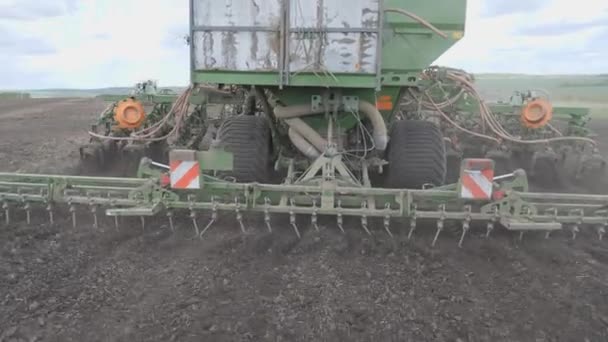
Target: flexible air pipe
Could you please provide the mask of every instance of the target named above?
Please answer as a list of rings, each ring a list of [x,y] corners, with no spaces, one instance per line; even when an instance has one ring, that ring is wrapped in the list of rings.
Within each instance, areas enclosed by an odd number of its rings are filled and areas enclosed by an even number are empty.
[[[321,151],[325,151],[329,142],[324,138],[316,131],[300,118],[293,118],[284,121],[289,125],[289,127],[295,131],[304,138],[318,150]]]
[[[326,111],[323,108],[313,112],[309,105],[295,105],[297,106],[281,107],[275,108],[275,114],[277,118],[286,120],[286,123],[293,128],[303,137],[315,146],[318,150],[323,151],[328,142],[320,136],[320,135],[302,120],[298,118],[306,116],[322,114]],[[359,112],[364,114],[371,122],[373,127],[373,137],[375,144],[377,150],[382,151],[386,150],[389,141],[388,132],[385,121],[381,114],[374,105],[366,101],[359,101]]]
[[[383,117],[376,107],[372,104],[366,101],[359,101],[359,111],[367,116],[367,118],[371,121],[373,128],[373,136],[375,144],[376,149],[380,151],[385,151],[388,145],[389,140],[387,127]]]
[[[296,148],[304,154],[307,158],[312,159],[316,159],[321,156],[321,152],[320,152],[306,139],[293,128],[290,128],[288,134],[290,139]]]
[[[279,107],[275,108],[275,114],[277,118],[286,119],[297,118],[305,116],[317,115],[326,113],[325,108],[318,109],[317,111],[313,111],[308,103],[304,105],[295,105],[291,106]]]

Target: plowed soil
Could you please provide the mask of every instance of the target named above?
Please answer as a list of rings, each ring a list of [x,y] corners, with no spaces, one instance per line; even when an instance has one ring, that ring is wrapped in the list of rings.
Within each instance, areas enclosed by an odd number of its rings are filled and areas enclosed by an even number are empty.
[[[304,237],[299,241],[287,223],[276,217],[273,235],[265,232],[262,220],[251,216],[246,223],[248,234],[242,235],[232,215],[224,215],[202,241],[191,238],[194,233],[190,221],[179,221],[177,232],[172,233],[162,217],[142,227],[139,220],[125,220],[117,231],[110,220],[103,219],[102,228],[93,229],[91,216],[83,208],[75,229],[67,218],[48,226],[44,211],[36,214],[31,225],[24,224],[24,213],[15,213],[11,225],[0,224],[0,341],[455,341],[608,341],[608,241],[599,242],[594,231],[585,229],[574,242],[566,231],[547,240],[541,235],[527,234],[521,242],[516,235],[499,230],[488,240],[483,230],[474,230],[460,250],[458,229],[447,229],[434,249],[430,247],[434,226],[421,227],[413,241],[407,241],[403,223],[393,221],[394,240],[387,237],[378,221],[372,237],[367,236],[356,221],[347,221],[347,235],[341,234],[333,221],[323,222],[320,234],[308,228],[305,216],[298,219]],[[72,173],[78,157],[77,146],[86,141],[86,130],[104,104],[93,100],[60,99],[0,102],[0,166],[1,171]],[[601,136],[603,152],[608,152],[608,120],[596,120],[595,127]]]

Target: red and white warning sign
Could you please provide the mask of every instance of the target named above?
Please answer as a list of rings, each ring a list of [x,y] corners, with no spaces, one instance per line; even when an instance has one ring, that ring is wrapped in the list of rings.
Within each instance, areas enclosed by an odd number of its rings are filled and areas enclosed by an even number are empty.
[[[171,187],[174,189],[200,189],[200,166],[198,161],[171,161],[170,166],[170,173]]]
[[[188,150],[174,150],[170,152],[170,175],[171,187],[174,189],[200,189],[201,185],[200,178],[201,171],[200,164],[196,156],[196,152]]]
[[[462,164],[460,184],[460,197],[464,199],[481,200],[491,200],[493,193],[494,167],[494,161],[487,159],[465,159]]]

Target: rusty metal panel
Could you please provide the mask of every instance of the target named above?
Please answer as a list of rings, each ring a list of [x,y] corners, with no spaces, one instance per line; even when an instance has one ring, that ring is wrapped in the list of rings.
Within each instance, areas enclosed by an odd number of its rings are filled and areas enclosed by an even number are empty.
[[[303,39],[299,33],[292,33],[290,41],[290,71],[295,73],[300,72],[323,72],[346,73],[363,73],[372,74],[376,72],[376,68],[377,34],[355,33],[330,33],[321,35],[315,34]]]
[[[282,5],[283,0],[194,0],[193,4],[194,26],[214,26],[218,27],[227,26],[241,26],[274,27],[278,30]]]
[[[279,44],[278,37],[278,33],[270,32],[195,32],[193,42],[195,48],[194,65],[196,70],[208,70],[212,69],[219,70],[246,71],[273,71],[278,69]]]
[[[378,22],[379,0],[290,0],[290,23],[292,28],[369,28],[374,29],[378,27]]]
[[[279,36],[279,27],[281,20],[282,0],[193,0],[193,18],[194,30],[192,42],[193,46],[194,69],[199,70],[266,71],[277,71],[279,66],[280,45]]]
[[[295,73],[302,72],[360,73],[372,74],[377,72],[380,0],[350,0],[347,6],[342,0],[193,0],[193,61],[195,70],[268,71],[277,71],[284,66],[281,43],[281,34],[287,34],[285,54],[285,72]],[[284,8],[290,11],[282,21],[281,16]]]
[[[312,72],[361,73],[370,74],[377,73],[379,16],[380,6],[380,0],[350,0],[346,3],[340,0],[289,0],[290,11],[289,68],[291,72]]]

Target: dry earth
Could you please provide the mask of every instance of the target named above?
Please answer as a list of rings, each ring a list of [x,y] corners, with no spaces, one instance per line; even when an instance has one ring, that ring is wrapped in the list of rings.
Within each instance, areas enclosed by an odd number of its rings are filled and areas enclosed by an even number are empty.
[[[223,216],[204,241],[191,239],[192,229],[188,221],[180,222],[178,232],[172,235],[162,218],[142,229],[137,221],[124,221],[119,232],[108,221],[106,228],[95,231],[83,210],[76,230],[66,219],[48,227],[42,215],[36,216],[34,224],[0,225],[0,341],[454,341],[608,341],[608,241],[599,242],[592,231],[586,231],[574,242],[565,233],[548,240],[532,234],[521,242],[515,236],[503,231],[487,241],[478,230],[467,241],[464,249],[457,248],[457,232],[443,234],[438,247],[429,248],[432,231],[421,231],[413,242],[407,242],[402,232],[392,241],[378,228],[370,239],[352,221],[346,235],[341,235],[333,223],[325,221],[320,234],[307,229],[302,240],[297,240],[285,222],[275,222],[275,234],[264,233],[260,219],[251,217],[247,223],[250,234],[241,235],[232,216]],[[95,101],[66,99],[0,103],[0,159],[3,171],[46,172],[70,172],[77,158],[76,147],[86,140],[86,129],[104,104]],[[603,152],[608,150],[608,119],[594,124],[601,134]]]

